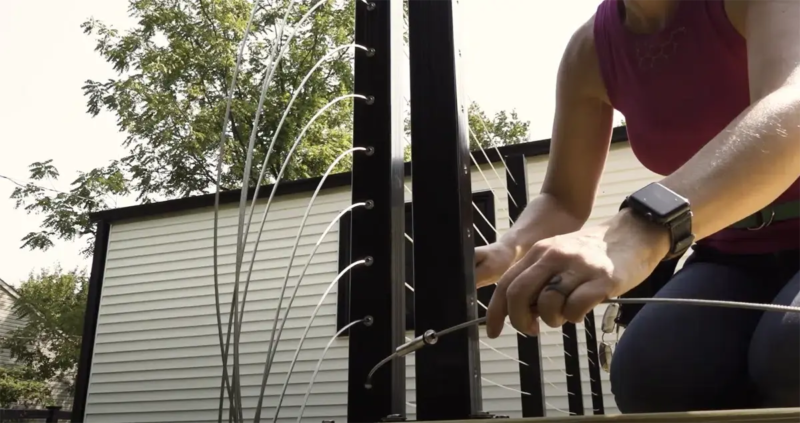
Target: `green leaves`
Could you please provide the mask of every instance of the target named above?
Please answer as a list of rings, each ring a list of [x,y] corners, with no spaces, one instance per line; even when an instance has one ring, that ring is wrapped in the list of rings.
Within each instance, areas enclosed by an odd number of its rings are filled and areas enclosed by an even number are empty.
[[[80,352],[84,313],[88,284],[88,280],[84,272],[74,271],[64,272],[59,266],[51,270],[43,270],[37,275],[32,274],[18,289],[19,298],[15,302],[13,309],[16,317],[23,320],[24,325],[12,331],[0,341],[0,346],[10,352],[12,356],[23,368],[26,373],[25,378],[39,382],[51,382],[56,381],[72,385]],[[22,378],[17,374],[16,379]]]
[[[15,366],[11,367],[0,367],[0,407],[5,408],[10,408],[14,405],[20,405],[26,408],[37,406],[44,406],[52,404],[52,398],[49,386],[44,382],[33,379],[34,377],[29,370],[23,367]]]
[[[252,4],[251,0],[129,0],[129,14],[137,24],[124,31],[92,18],[83,23],[82,30],[95,40],[95,50],[117,74],[109,80],[86,79],[83,88],[90,116],[109,113],[116,117],[119,130],[125,134],[126,155],[111,163],[80,174],[66,193],[57,193],[41,188],[41,182],[58,179],[58,172],[51,160],[31,164],[31,178],[38,183],[15,190],[12,196],[19,208],[45,216],[40,230],[24,237],[23,248],[49,249],[55,240],[86,239],[84,254],[92,253],[93,229],[87,214],[114,206],[116,198],[133,196],[140,203],[214,192],[219,138],[225,111],[226,97]],[[221,182],[223,189],[241,188],[247,147],[260,94],[274,44],[285,45],[293,31],[288,26],[277,40],[282,18],[291,3],[293,8],[287,19],[293,25],[317,0],[261,2],[246,46],[224,139],[225,149]],[[302,28],[298,28],[268,88],[263,114],[257,127],[252,174],[257,176],[286,105],[310,69],[332,49],[353,42],[355,1],[335,0],[317,9]],[[311,76],[292,107],[275,142],[274,152],[266,166],[266,182],[273,182],[294,140],[308,120],[324,105],[338,96],[353,93],[352,51],[343,50],[335,58],[324,62]],[[319,176],[337,156],[352,146],[352,101],[340,101],[311,125],[283,177],[288,180]],[[510,144],[522,141],[528,124],[520,122],[514,112],[476,120],[473,116],[484,115],[476,105],[470,107],[470,123],[482,146]],[[348,158],[336,166],[335,172],[347,171],[352,161]],[[483,119],[492,135],[484,134]]]

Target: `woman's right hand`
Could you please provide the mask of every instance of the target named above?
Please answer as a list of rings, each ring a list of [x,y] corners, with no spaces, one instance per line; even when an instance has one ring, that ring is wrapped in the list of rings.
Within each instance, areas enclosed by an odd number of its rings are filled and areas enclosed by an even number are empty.
[[[477,247],[475,251],[475,277],[477,288],[479,288],[496,283],[502,276],[514,263],[517,255],[513,248],[500,242],[496,242],[489,245]]]

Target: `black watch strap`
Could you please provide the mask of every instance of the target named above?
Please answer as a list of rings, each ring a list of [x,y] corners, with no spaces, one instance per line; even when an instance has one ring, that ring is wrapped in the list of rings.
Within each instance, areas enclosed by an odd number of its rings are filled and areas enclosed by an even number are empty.
[[[690,211],[677,217],[666,224],[670,234],[670,251],[662,261],[670,260],[682,255],[690,248],[693,243],[695,238],[692,231],[692,214]]]

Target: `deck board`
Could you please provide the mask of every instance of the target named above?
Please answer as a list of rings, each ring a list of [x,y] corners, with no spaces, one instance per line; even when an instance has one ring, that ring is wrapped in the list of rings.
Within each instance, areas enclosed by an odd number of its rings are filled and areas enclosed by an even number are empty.
[[[566,416],[560,417],[478,420],[463,420],[451,421],[455,423],[541,423],[579,423],[600,422],[604,423],[621,422],[661,423],[672,422],[686,422],[727,423],[733,422],[796,423],[800,422],[800,408],[782,408],[780,409],[762,409],[694,412],[647,414],[610,415],[588,416]]]

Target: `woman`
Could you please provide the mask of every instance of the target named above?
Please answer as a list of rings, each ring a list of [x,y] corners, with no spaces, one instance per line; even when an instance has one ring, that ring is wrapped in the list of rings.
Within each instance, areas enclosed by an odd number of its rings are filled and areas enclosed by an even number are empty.
[[[604,0],[591,20],[578,29],[568,44],[559,69],[556,112],[549,164],[541,195],[532,200],[513,228],[496,243],[476,250],[476,273],[479,285],[499,283],[488,311],[487,335],[498,337],[506,315],[517,330],[537,334],[537,317],[551,327],[582,320],[587,313],[604,300],[629,292],[649,276],[658,264],[681,255],[694,240],[693,256],[656,296],[660,297],[713,299],[800,305],[798,265],[800,250],[800,44],[800,2],[792,0]],[[797,315],[678,305],[646,305],[632,321],[616,348],[611,372],[612,390],[623,413],[800,406],[800,323]],[[613,108],[625,114],[632,149],[644,166],[665,178],[632,194],[617,215],[602,225],[581,229],[589,217],[609,146]]]

